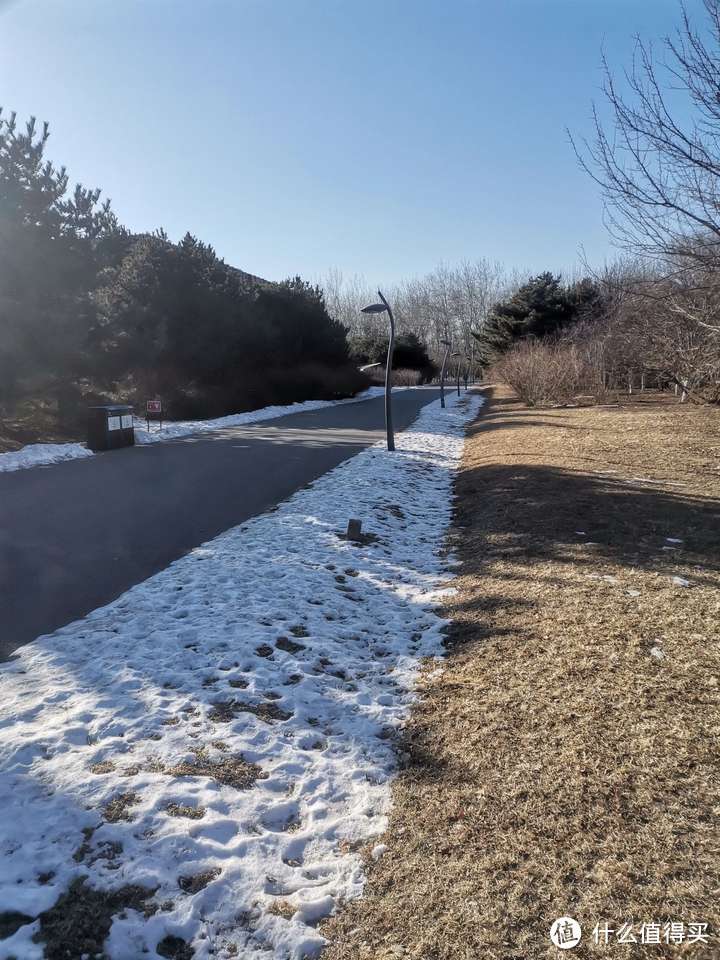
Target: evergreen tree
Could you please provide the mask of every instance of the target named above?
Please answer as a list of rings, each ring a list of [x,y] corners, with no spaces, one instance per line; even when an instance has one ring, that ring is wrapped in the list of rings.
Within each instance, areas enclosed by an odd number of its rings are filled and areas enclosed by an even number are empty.
[[[435,366],[427,353],[427,349],[416,334],[408,331],[396,336],[394,350],[393,365],[395,369],[410,369],[419,371],[425,380],[431,379],[435,372]],[[386,363],[389,336],[378,333],[369,333],[354,337],[349,340],[350,355],[357,364]]]
[[[100,203],[100,190],[69,189],[67,171],[55,168],[44,157],[49,132],[46,124],[39,130],[33,118],[21,132],[14,115],[5,120],[0,113],[0,403],[9,407],[23,396],[56,397],[59,407],[73,399],[77,408],[82,392],[120,392],[135,400],[151,391],[177,400],[175,415],[210,415],[267,403],[319,396],[348,395],[365,384],[349,359],[345,329],[328,315],[322,290],[297,277],[272,285],[226,265],[213,248],[189,233],[175,245],[162,230],[135,237],[119,226],[108,202]]]
[[[488,364],[517,340],[531,336],[542,338],[556,333],[578,319],[581,310],[590,310],[599,294],[595,285],[590,281],[585,280],[569,288],[562,285],[561,278],[547,271],[529,279],[507,300],[496,304],[490,313],[482,330],[473,334],[477,341],[480,363]]]
[[[256,327],[253,332],[252,354],[261,355],[267,364],[278,366],[306,361],[329,364],[347,363],[349,359],[346,332],[342,324],[330,317],[326,308],[322,289],[295,276],[274,287],[270,287],[260,292],[255,305]]]
[[[91,291],[101,262],[98,245],[119,231],[108,202],[100,204],[100,190],[86,190],[79,184],[69,195],[67,170],[55,168],[43,157],[50,132],[46,123],[39,132],[34,117],[21,132],[14,113],[5,120],[0,109],[0,299],[0,402],[11,402],[29,382],[53,393],[61,404],[66,400],[67,387],[85,371],[87,336],[92,317]]]

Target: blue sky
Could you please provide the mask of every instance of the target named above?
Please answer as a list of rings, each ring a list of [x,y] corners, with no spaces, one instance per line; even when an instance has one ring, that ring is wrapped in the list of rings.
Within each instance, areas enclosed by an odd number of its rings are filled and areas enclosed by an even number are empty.
[[[578,168],[565,133],[590,134],[590,102],[599,95],[601,45],[617,67],[629,62],[635,33],[658,40],[678,23],[678,0],[134,0],[0,0],[0,104],[24,117],[32,113],[52,124],[48,155],[86,185],[102,187],[123,222],[134,231],[163,226],[174,240],[188,230],[211,243],[228,262],[273,280],[298,272],[313,279],[333,267],[380,284],[423,273],[437,265],[485,256],[519,268],[563,270],[576,262],[580,244],[595,263],[611,255],[596,188]],[[700,22],[700,0],[689,0],[688,9]]]

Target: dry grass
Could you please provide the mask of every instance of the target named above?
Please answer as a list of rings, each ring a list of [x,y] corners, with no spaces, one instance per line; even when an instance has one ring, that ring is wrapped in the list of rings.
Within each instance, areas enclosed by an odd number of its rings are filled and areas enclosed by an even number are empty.
[[[214,868],[194,875],[180,876],[178,879],[178,885],[183,891],[192,895],[204,889],[221,874],[220,868]]]
[[[155,890],[130,885],[111,891],[97,890],[88,886],[82,877],[72,882],[68,891],[62,895],[51,909],[40,915],[40,929],[35,941],[43,943],[46,960],[85,960],[89,957],[106,957],[103,947],[115,916],[128,909],[139,910],[149,917],[156,909],[147,903],[154,894]]]
[[[236,718],[243,713],[249,713],[268,723],[276,721],[282,722],[290,718],[292,714],[282,709],[272,702],[253,703],[236,700],[216,701],[208,714],[209,719],[215,722],[229,722]]]
[[[413,712],[402,749],[410,756],[396,783],[386,853],[371,869],[365,896],[323,927],[332,942],[323,960],[406,958],[410,960],[515,960],[566,956],[720,957],[719,631],[720,411],[657,402],[621,407],[529,412],[500,390],[490,409],[471,430],[458,492],[453,543],[463,564],[448,614],[453,618],[448,659],[442,676],[426,675],[423,698]],[[624,922],[653,922],[707,922],[711,945],[594,945],[591,930],[602,920],[617,928]],[[551,922],[568,913],[584,924],[580,947],[563,955],[548,940]],[[689,588],[672,583],[675,575],[691,582]]]
[[[290,921],[297,911],[297,907],[287,900],[282,900],[280,899],[275,901],[267,908],[267,912],[274,915],[279,916],[286,920]]]
[[[169,815],[178,818],[183,818],[196,820],[204,817],[206,812],[206,808],[202,806],[193,806],[171,802],[165,808]]]
[[[232,787],[239,790],[250,789],[258,779],[265,779],[268,775],[256,764],[249,762],[238,756],[230,756],[215,760],[211,759],[200,749],[193,761],[183,761],[173,766],[162,768],[161,772],[174,777],[206,777],[214,780],[220,784]]]
[[[121,821],[128,821],[132,819],[131,808],[139,802],[139,796],[131,792],[119,794],[107,803],[103,810],[103,816],[106,822],[113,823]]]
[[[116,766],[113,761],[102,761],[94,764],[90,767],[90,772],[97,775],[101,775],[115,771]]]
[[[0,453],[17,450],[27,444],[46,442],[65,442],[85,439],[83,426],[63,426],[58,419],[56,404],[39,400],[29,400],[19,405],[18,409],[11,414],[0,416]]]

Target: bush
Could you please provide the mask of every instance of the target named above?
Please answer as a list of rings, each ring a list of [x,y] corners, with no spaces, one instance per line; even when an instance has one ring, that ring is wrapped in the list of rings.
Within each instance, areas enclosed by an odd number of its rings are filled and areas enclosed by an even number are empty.
[[[370,385],[370,381],[351,364],[330,367],[322,364],[307,363],[286,368],[275,367],[267,369],[256,367],[237,370],[232,378],[223,383],[209,386],[195,383],[171,391],[159,392],[168,419],[177,420],[213,418],[260,408],[270,405],[286,405],[307,400],[331,400],[351,397]],[[147,399],[155,396],[157,391],[137,386],[123,394],[125,400],[134,404],[137,413],[141,416]]]
[[[396,386],[414,386],[418,385],[422,382],[423,378],[421,371],[415,369],[401,368],[392,370],[392,383]]]
[[[593,395],[596,399],[605,392],[595,353],[591,348],[585,349],[575,343],[528,340],[519,343],[509,349],[493,367],[492,373],[507,383],[528,406],[566,405],[581,395]]]
[[[417,371],[421,376],[412,383],[428,381],[436,374],[437,368],[433,361],[429,358],[426,347],[414,333],[406,332],[398,335],[395,340],[393,362],[394,371],[403,370]],[[378,332],[351,337],[348,342],[350,357],[359,364],[382,363],[384,368],[386,361],[389,341],[387,335]],[[377,379],[377,372],[372,377]],[[382,376],[384,382],[384,369]]]
[[[419,370],[406,368],[392,369],[392,386],[414,386],[418,385],[424,381],[423,373]],[[385,385],[385,366],[383,365],[366,370],[366,375],[375,385]]]

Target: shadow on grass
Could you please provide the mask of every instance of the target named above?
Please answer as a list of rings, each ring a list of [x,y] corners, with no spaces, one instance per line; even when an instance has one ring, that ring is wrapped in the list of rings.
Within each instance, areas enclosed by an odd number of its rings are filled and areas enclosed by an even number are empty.
[[[465,643],[512,636],[520,649],[530,640],[535,615],[550,592],[568,589],[568,571],[581,579],[634,571],[658,575],[661,586],[674,587],[673,578],[680,577],[692,587],[720,588],[720,501],[715,498],[669,490],[630,479],[587,473],[564,467],[523,462],[520,451],[517,463],[498,462],[497,450],[490,450],[489,462],[462,471],[455,484],[456,506],[451,542],[462,562],[461,574],[470,586],[462,595],[448,639],[449,651],[462,655]],[[417,781],[435,782],[442,773],[432,730],[420,720],[411,730],[412,740],[404,745],[411,757],[405,775]],[[543,418],[517,408],[516,401],[495,400],[470,430],[476,436],[501,427],[548,426]],[[496,616],[500,611],[519,614],[511,628],[497,626]],[[535,588],[520,596],[524,583]],[[568,430],[566,422],[548,424]],[[616,603],[610,592],[607,604]]]
[[[555,561],[592,566],[603,560],[663,572],[673,571],[679,561],[697,566],[700,579],[715,581],[720,567],[720,503],[715,499],[651,488],[637,482],[576,472],[549,466],[521,464],[489,464],[461,475],[456,491],[460,499],[455,521],[462,536],[470,541],[464,557],[467,571],[481,570],[489,554],[505,560],[534,561]],[[586,544],[587,557],[578,557],[575,547]]]

